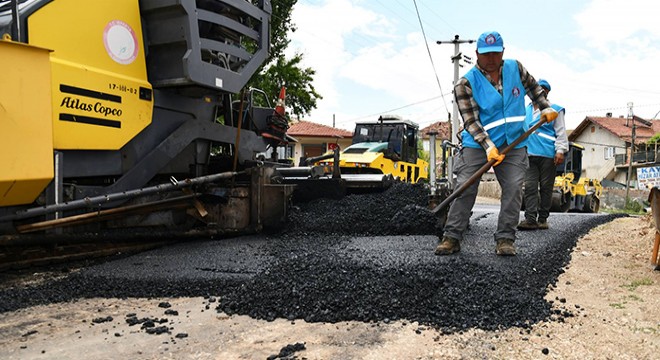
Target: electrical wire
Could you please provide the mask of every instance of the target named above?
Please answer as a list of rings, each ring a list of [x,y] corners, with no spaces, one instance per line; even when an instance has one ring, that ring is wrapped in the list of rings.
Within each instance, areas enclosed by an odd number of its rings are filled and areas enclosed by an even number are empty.
[[[437,96],[419,101],[399,107],[383,111],[368,115],[358,117],[346,120],[339,121],[339,123],[348,122],[352,122],[363,119],[368,118],[372,118],[376,116],[378,116],[382,114],[389,113],[400,110],[410,107],[418,105],[424,103],[436,100],[439,98],[441,98],[443,94],[441,96]]]
[[[452,33],[457,33],[461,32],[459,30],[455,28],[440,15],[436,13],[433,9],[423,2],[419,1],[429,12],[433,14],[435,18],[439,19],[441,21],[450,29]]]
[[[443,94],[442,89],[428,44],[426,33],[424,25],[432,29],[437,30],[432,24],[424,24],[420,16],[420,11],[416,0],[413,0],[418,21],[422,32],[436,80],[440,90],[444,108],[448,111],[445,96],[452,93]],[[395,108],[378,112],[374,114],[367,115],[345,120],[337,120],[336,123],[349,123],[358,120],[404,109],[420,104],[435,100],[440,97],[437,96],[429,99],[422,100]],[[344,40],[358,48],[366,48],[375,41],[357,32],[351,37],[346,37]],[[593,109],[581,109],[571,110],[571,114],[599,113],[627,109],[627,106]],[[403,17],[400,9],[393,9],[389,7],[382,0],[376,0],[380,7],[399,18],[408,25],[413,25]],[[642,91],[642,90],[616,86],[610,84],[586,83],[597,86],[600,88],[608,88],[627,91]],[[422,0],[418,4],[426,8],[424,10],[434,15],[447,26],[451,28],[450,24],[436,13],[426,4]],[[328,38],[319,33],[312,33],[307,30],[305,31],[314,36],[317,40],[328,43],[331,43]],[[358,56],[355,50],[345,48],[344,51],[353,56]],[[654,106],[660,105],[660,104],[650,104],[646,105],[636,105],[636,108]],[[406,9],[402,4],[400,0],[396,0],[396,4]],[[660,115],[660,110],[651,118],[654,119]],[[644,91],[648,93],[655,93],[657,92]]]
[[[424,40],[434,73],[435,78],[440,90],[440,96],[429,99],[423,100],[410,104],[404,105],[400,107],[393,109],[378,112],[376,115],[396,111],[423,103],[441,98],[446,112],[449,114],[449,112],[445,96],[452,93],[443,94],[442,88],[428,44],[427,38],[423,22],[420,15],[416,2],[414,1],[416,14],[424,39]],[[357,33],[356,34],[362,41],[356,42],[352,36],[345,39],[345,40],[354,44],[359,48],[364,48],[368,46],[363,42],[373,42],[373,40],[367,38]],[[395,11],[387,6],[379,0],[377,0],[381,7],[394,14],[394,16],[400,18],[409,25],[413,25],[403,17],[400,12]],[[368,115],[346,120],[338,120],[337,123],[346,123],[365,118],[375,116],[373,115]],[[320,34],[312,34],[316,39],[330,44],[329,40]],[[346,53],[355,56],[359,56],[355,52],[345,48]],[[403,5],[397,1],[398,5],[403,6]],[[448,24],[444,19],[440,19],[447,24]],[[311,34],[308,30],[307,32]]]
[[[594,109],[576,110],[572,110],[571,113],[592,113],[605,112],[609,111],[625,109],[628,110],[628,106],[620,106],[618,107],[614,107],[604,108]],[[659,103],[655,103],[651,104],[635,104],[635,108],[654,107],[660,105]],[[653,117],[654,119],[659,113],[660,115],[660,111]]]
[[[416,12],[419,23],[424,39],[424,41],[427,51],[433,70],[440,92],[445,109],[448,115],[449,111],[447,105],[446,100],[443,93],[442,87],[439,80],[432,56],[430,50],[422,21],[419,12],[417,5],[416,0],[413,0],[415,7]]]
[[[443,34],[447,32],[434,25],[438,22],[436,21],[430,23],[425,21],[425,27],[428,31],[428,29],[434,30],[434,34],[435,33]],[[410,14],[414,15],[413,11],[407,5],[407,0],[396,0],[396,2],[399,6],[401,8],[405,11],[406,15]],[[451,27],[446,21],[436,14],[435,15],[434,20],[439,19],[444,23],[451,29]],[[425,4],[420,1],[421,5],[422,5],[428,8]],[[397,15],[402,16],[400,11]],[[416,31],[417,25],[413,26]],[[402,2],[406,1],[406,3]]]

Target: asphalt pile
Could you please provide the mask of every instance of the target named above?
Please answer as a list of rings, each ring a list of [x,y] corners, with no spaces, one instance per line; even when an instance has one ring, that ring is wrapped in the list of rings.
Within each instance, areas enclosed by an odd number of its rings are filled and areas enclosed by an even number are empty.
[[[348,321],[387,323],[398,320],[412,322],[448,333],[473,328],[490,330],[516,326],[528,328],[534,323],[547,319],[559,320],[575,315],[572,309],[557,310],[556,305],[543,299],[570,260],[571,252],[578,238],[595,226],[612,220],[616,215],[599,215],[570,221],[552,231],[562,232],[544,244],[540,239],[513,258],[495,257],[491,241],[487,250],[481,251],[482,241],[465,241],[465,248],[458,254],[441,258],[432,254],[439,236],[437,218],[427,210],[428,190],[421,185],[397,184],[384,192],[371,194],[351,195],[339,200],[321,199],[297,206],[292,210],[286,230],[276,234],[268,234],[265,241],[245,245],[240,253],[249,256],[252,250],[264,255],[249,277],[224,276],[218,271],[208,278],[186,278],[170,272],[166,277],[125,278],[113,277],[120,265],[112,263],[115,269],[105,273],[84,270],[44,285],[17,287],[0,290],[0,312],[12,311],[27,306],[67,301],[89,297],[138,297],[147,298],[189,296],[215,296],[212,306],[219,312],[245,315],[269,321],[280,318],[298,321],[334,323]],[[134,273],[143,260],[128,258]],[[169,271],[163,266],[155,266],[148,271]],[[476,220],[472,231],[483,231]]]
[[[363,194],[350,194],[339,200],[331,199],[321,199],[296,205],[290,212],[287,225],[281,236],[303,236],[307,234],[318,235],[339,235],[362,236],[436,234],[441,230],[443,225],[438,218],[428,209],[429,191],[423,184],[395,183],[384,191],[380,192]]]
[[[578,225],[566,227],[566,233],[543,247],[542,254],[519,255],[513,258],[499,258],[488,252],[488,262],[462,253],[458,256],[438,257],[432,254],[438,238],[427,235],[441,235],[441,226],[437,217],[428,210],[428,190],[421,185],[397,184],[383,193],[351,196],[338,200],[321,199],[301,205],[292,211],[289,226],[270,245],[271,254],[278,260],[269,270],[222,295],[217,310],[229,314],[240,314],[270,321],[279,318],[312,322],[330,322],[353,321],[372,322],[411,321],[449,333],[475,327],[490,330],[515,326],[530,328],[531,324],[547,319],[559,320],[576,315],[574,309],[557,309],[557,305],[543,299],[549,287],[553,286],[569,261],[576,240],[594,226],[612,220],[615,216],[605,215],[581,221]]]
[[[426,255],[417,253],[402,261],[392,261],[386,251],[372,256],[366,250],[351,248],[349,239],[336,239],[332,247],[346,249],[339,252],[319,243],[315,245],[301,239],[290,239],[288,246],[279,247],[279,262],[267,272],[224,294],[216,310],[229,314],[240,314],[270,321],[280,318],[310,322],[336,322],[351,321],[372,322],[411,321],[449,333],[470,328],[478,328],[490,330],[514,326],[528,328],[531,324],[553,316],[558,317],[574,316],[571,311],[555,314],[551,304],[543,299],[549,283],[553,283],[561,272],[561,266],[566,260],[566,252],[561,256],[550,256],[549,263],[531,265],[529,261],[513,266],[509,261],[501,266],[483,264],[460,257],[431,259],[434,243],[425,241]]]

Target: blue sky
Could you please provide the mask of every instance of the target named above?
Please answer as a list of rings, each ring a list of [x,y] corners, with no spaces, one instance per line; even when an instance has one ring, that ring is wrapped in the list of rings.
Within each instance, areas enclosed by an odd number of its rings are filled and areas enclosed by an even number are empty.
[[[660,110],[660,23],[652,0],[607,0],[571,1],[503,0],[499,1],[387,0],[297,0],[292,17],[298,30],[289,36],[292,41],[289,51],[304,54],[304,66],[316,69],[314,85],[323,98],[318,103],[318,107],[302,119],[328,125],[334,125],[352,131],[355,121],[374,119],[385,113],[398,114],[423,126],[446,119],[452,111],[452,89],[454,70],[451,58],[454,52],[454,44],[438,45],[436,40],[448,41],[459,35],[460,39],[476,40],[483,31],[496,30],[502,35],[505,48],[504,57],[519,60],[535,78],[547,79],[553,87],[549,100],[566,107],[567,129],[573,129],[587,116],[603,116],[610,111],[615,117],[628,115],[628,103],[632,102],[634,115],[652,119]],[[461,52],[475,60],[475,43],[460,45]],[[460,77],[473,65],[464,63],[459,72]],[[417,16],[416,3],[421,22]]]

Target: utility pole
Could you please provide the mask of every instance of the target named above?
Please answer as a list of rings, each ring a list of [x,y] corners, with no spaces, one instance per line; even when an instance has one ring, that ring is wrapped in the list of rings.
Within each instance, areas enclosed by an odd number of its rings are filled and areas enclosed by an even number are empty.
[[[629,101],[628,106],[629,109],[628,114],[628,118],[632,123],[631,138],[630,155],[628,161],[628,170],[626,182],[626,187],[625,206],[627,207],[629,203],[629,196],[630,180],[632,176],[632,166],[634,151],[635,143],[636,129],[633,111],[633,103]]]
[[[451,58],[454,65],[454,72],[453,85],[455,86],[458,80],[459,67],[462,67],[460,60],[464,57],[466,62],[470,63],[471,58],[463,55],[460,51],[460,44],[476,42],[473,40],[463,40],[459,39],[459,35],[455,35],[454,40],[444,41],[437,41],[436,44],[454,44],[454,54]],[[458,144],[457,130],[459,127],[458,110],[458,106],[454,98],[452,96],[453,110],[450,125],[451,144]],[[453,157],[449,156],[447,160],[448,167],[447,168],[448,172],[447,172],[451,186],[454,187],[453,170]]]

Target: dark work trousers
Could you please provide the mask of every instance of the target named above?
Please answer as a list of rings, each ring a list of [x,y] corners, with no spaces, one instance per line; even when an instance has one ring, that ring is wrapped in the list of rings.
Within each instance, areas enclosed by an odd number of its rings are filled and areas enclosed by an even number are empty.
[[[502,190],[500,209],[498,220],[497,229],[494,235],[495,240],[502,239],[515,240],[516,228],[519,220],[522,201],[522,188],[528,163],[526,148],[514,149],[507,153],[502,163],[493,168],[498,182]],[[444,229],[444,235],[461,241],[468,226],[472,209],[475,203],[478,191],[479,178],[474,183],[455,199],[450,206]],[[462,148],[454,157],[454,172],[457,176],[456,183],[456,190],[473,175],[487,162],[487,156],[485,150],[472,148]]]
[[[525,203],[525,218],[532,222],[546,222],[549,215],[552,202],[552,197],[556,168],[554,164],[554,159],[540,156],[529,156],[529,167],[525,179],[524,193]]]

